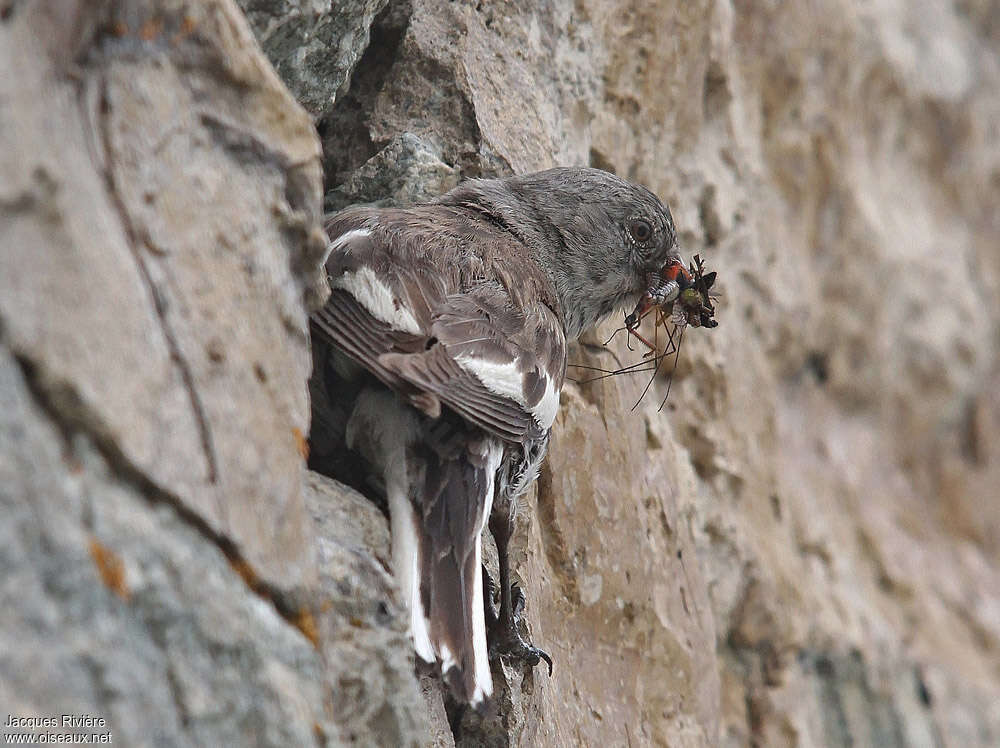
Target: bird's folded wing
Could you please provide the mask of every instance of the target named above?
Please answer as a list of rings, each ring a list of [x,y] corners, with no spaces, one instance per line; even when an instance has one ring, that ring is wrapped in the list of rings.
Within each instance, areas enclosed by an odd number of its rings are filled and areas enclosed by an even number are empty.
[[[312,315],[312,331],[333,342],[393,389],[410,398],[414,405],[433,415],[441,402],[496,436],[513,441],[538,438],[549,429],[554,419],[565,371],[565,337],[556,315],[542,302],[523,298],[519,307],[501,285],[486,278],[463,289],[458,275],[442,265],[442,255],[422,256],[418,251],[404,260],[390,245],[393,236],[362,224],[334,236],[327,266],[333,292],[325,307]]]

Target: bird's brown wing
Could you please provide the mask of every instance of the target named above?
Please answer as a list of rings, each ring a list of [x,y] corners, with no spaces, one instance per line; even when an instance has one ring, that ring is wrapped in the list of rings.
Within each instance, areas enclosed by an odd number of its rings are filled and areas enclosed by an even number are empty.
[[[518,442],[541,437],[552,426],[565,371],[565,337],[558,318],[542,300],[525,293],[512,294],[495,278],[542,272],[535,266],[508,267],[501,241],[487,263],[477,261],[478,278],[460,270],[468,258],[460,247],[408,235],[380,211],[353,211],[331,226],[331,253],[326,265],[332,290],[329,302],[312,316],[312,330],[332,342],[423,411],[436,416],[442,402],[474,424],[503,439]],[[397,221],[404,221],[408,214],[396,212]]]

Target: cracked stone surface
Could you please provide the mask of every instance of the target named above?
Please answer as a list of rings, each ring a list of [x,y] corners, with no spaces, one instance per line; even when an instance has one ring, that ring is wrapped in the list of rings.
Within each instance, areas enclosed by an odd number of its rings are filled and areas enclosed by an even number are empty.
[[[995,2],[864,3],[518,1],[243,1],[249,24],[232,1],[25,2],[0,6],[0,429],[0,698],[11,715],[88,713],[105,717],[118,745],[357,745],[990,746],[1000,743],[1000,267],[1000,137],[1000,25]],[[322,298],[320,211],[354,202],[404,203],[434,196],[466,177],[540,169],[557,163],[592,164],[648,184],[671,205],[686,253],[700,252],[719,273],[720,328],[686,335],[667,407],[663,375],[637,409],[643,376],[567,385],[546,468],[522,515],[512,560],[527,594],[527,632],[556,659],[554,674],[496,665],[497,711],[461,714],[430,677],[417,678],[389,568],[385,517],[354,491],[304,469],[303,447],[309,430],[307,309]],[[570,361],[609,368],[636,358],[618,338],[608,348],[576,346]],[[588,340],[607,340],[612,323]]]
[[[60,429],[25,377],[24,369],[5,347],[0,357],[0,434],[5,448],[0,455],[0,502],[4,514],[0,568],[4,569],[2,630],[5,643],[0,658],[0,697],[14,715],[92,714],[108,720],[115,742],[130,745],[241,744],[255,738],[267,745],[307,744],[313,740],[313,723],[325,724],[321,655],[299,631],[287,625],[272,604],[249,592],[223,552],[169,505],[155,502],[119,473],[84,432]]]
[[[0,133],[0,440],[0,698],[13,716],[89,715],[105,719],[115,745],[261,745],[420,744],[428,728],[391,581],[371,547],[387,531],[369,504],[309,478],[303,455],[309,420],[307,307],[321,296],[318,265],[322,254],[320,145],[307,113],[296,104],[257,47],[246,21],[231,2],[19,3],[0,12]],[[356,535],[367,520],[374,534]]]
[[[351,73],[368,44],[370,27],[375,16],[385,7],[387,0],[339,0],[333,3],[319,0],[239,0],[239,5],[244,11],[263,49],[297,100],[314,116],[321,117],[329,112],[338,98],[344,94],[349,86]]]
[[[307,378],[309,367],[304,296],[323,243],[318,225],[319,148],[305,113],[294,104],[254,44],[245,22],[229,4],[133,3],[103,15],[80,5],[81,16],[99,15],[94,36],[67,62],[45,54],[42,43],[62,33],[69,17],[49,18],[41,1],[18,8],[4,33],[5,102],[2,127],[17,149],[6,149],[0,166],[4,195],[4,272],[0,274],[0,317],[6,346],[30,363],[38,386],[59,402],[60,413],[235,544],[262,579],[275,586],[307,586],[314,572],[311,535],[301,502],[300,437],[309,430],[306,391],[290,383]],[[38,90],[51,93],[39,106]]]
[[[663,375],[634,412],[647,374],[566,387],[547,465],[519,530],[514,566],[524,582],[531,637],[555,657],[555,675],[496,669],[501,715],[451,714],[456,745],[990,745],[1000,740],[1000,564],[998,360],[1000,144],[1000,63],[995,2],[964,2],[950,5],[729,2],[411,2],[392,3],[377,19],[348,91],[317,125],[323,144],[328,208],[355,202],[409,203],[446,189],[448,179],[588,163],[646,183],[671,204],[686,254],[701,253],[720,277],[720,328],[687,334],[667,407],[658,411],[667,384]],[[605,354],[581,345],[570,361],[609,368],[638,358],[617,339]],[[617,325],[610,323],[589,341],[606,341]]]

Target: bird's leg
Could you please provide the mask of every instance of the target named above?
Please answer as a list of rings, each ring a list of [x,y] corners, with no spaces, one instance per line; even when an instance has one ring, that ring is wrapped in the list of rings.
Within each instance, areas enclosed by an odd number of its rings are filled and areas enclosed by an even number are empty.
[[[511,513],[495,510],[490,519],[489,526],[497,547],[499,565],[500,609],[491,633],[490,642],[490,651],[491,659],[501,655],[519,659],[526,662],[533,667],[543,660],[547,663],[550,676],[552,672],[552,659],[546,652],[533,646],[522,638],[517,627],[518,620],[524,606],[524,596],[519,587],[511,583],[508,549],[509,542],[512,534],[513,517]]]
[[[483,577],[485,625],[488,632],[495,630],[498,625],[500,619],[495,604],[496,593],[497,591],[495,582],[490,574],[486,564],[481,564],[481,570]]]

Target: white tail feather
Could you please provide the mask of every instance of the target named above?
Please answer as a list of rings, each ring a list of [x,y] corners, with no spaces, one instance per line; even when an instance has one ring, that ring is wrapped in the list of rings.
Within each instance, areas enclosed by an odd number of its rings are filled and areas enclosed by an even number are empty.
[[[494,495],[496,471],[500,464],[503,454],[502,448],[496,442],[490,441],[487,468],[488,481],[483,516],[475,543],[475,557],[472,619],[473,623],[473,650],[476,686],[471,703],[476,704],[493,693],[493,684],[489,661],[485,623],[483,578],[482,573],[482,535],[491,514]]]
[[[417,535],[415,527],[416,517],[411,503],[403,486],[393,479],[387,486],[388,497],[390,508],[393,564],[395,569],[402,596],[406,602],[409,613],[410,631],[417,655],[426,662],[431,663],[436,661],[435,653],[429,636],[429,623],[421,601],[420,586],[420,557]]]
[[[481,536],[476,542],[476,558],[473,609],[473,636],[475,679],[476,686],[471,703],[476,704],[492,694],[492,677],[488,655],[485,623],[483,582],[481,560]]]

